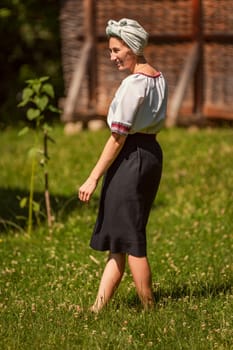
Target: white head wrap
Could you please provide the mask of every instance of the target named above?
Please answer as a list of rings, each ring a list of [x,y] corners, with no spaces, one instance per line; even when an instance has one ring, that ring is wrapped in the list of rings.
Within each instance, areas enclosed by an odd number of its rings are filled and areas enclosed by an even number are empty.
[[[140,24],[136,21],[131,19],[123,18],[118,22],[114,20],[109,20],[106,28],[106,32],[107,36],[111,37],[112,36],[116,36],[122,39],[132,50],[137,56],[143,55],[143,50],[147,43],[148,39],[148,34]]]

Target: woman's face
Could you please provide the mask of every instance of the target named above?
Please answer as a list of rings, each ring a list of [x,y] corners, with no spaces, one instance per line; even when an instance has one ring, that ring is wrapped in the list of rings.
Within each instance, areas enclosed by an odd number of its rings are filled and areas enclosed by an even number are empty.
[[[130,70],[128,71],[133,72],[137,57],[136,56],[133,52],[122,40],[115,37],[110,37],[109,41],[109,45],[110,59],[116,64],[117,68],[121,71]]]

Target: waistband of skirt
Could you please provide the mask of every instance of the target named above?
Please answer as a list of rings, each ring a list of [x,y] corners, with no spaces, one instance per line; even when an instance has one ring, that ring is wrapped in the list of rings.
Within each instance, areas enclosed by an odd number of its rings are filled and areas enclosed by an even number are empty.
[[[133,134],[128,134],[128,137],[145,139],[156,139],[156,135],[155,133],[151,134],[152,133],[148,134],[150,133],[142,133],[138,132]]]

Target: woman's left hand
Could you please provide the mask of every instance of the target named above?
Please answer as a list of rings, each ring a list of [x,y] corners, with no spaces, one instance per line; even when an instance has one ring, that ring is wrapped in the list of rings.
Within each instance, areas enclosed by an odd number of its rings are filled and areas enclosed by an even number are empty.
[[[98,182],[94,178],[90,177],[88,177],[88,178],[84,183],[79,189],[78,195],[80,200],[84,202],[88,202],[90,199],[97,186]]]

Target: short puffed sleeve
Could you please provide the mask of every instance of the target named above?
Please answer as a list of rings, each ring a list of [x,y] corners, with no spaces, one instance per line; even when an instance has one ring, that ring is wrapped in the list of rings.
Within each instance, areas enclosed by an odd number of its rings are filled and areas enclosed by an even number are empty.
[[[134,123],[137,112],[140,106],[143,102],[145,95],[145,79],[141,79],[139,75],[132,75],[123,80],[120,86],[117,91],[115,96],[110,106],[107,119],[108,124],[112,132],[124,135],[128,135]]]

